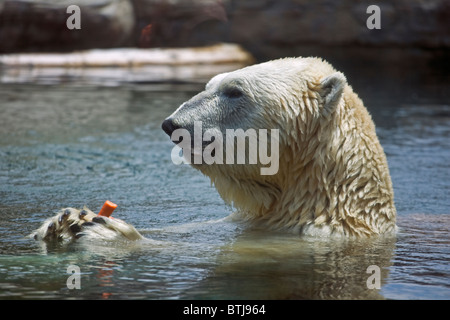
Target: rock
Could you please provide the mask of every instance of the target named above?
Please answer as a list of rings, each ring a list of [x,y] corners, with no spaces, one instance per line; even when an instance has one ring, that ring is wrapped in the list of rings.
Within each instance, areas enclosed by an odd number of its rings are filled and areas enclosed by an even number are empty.
[[[238,69],[252,62],[254,58],[239,46],[231,44],[220,44],[212,46],[195,48],[125,48],[88,50],[69,53],[40,53],[10,54],[0,55],[0,83],[19,83],[23,82],[44,83],[55,83],[73,81],[79,81],[89,83],[114,84],[126,82],[199,82],[203,83],[216,74]]]
[[[440,49],[450,47],[450,29],[447,24],[450,19],[450,2],[446,0],[380,0],[375,3],[381,10],[381,30],[369,30],[366,25],[369,14],[365,11],[374,2],[370,0],[355,1],[351,0],[334,1],[330,0],[309,1],[305,0],[214,0],[63,0],[52,3],[48,0],[4,0],[0,5],[0,52],[19,52],[66,51],[99,48],[107,48],[128,46],[145,48],[152,47],[188,47],[209,45],[222,42],[234,42],[243,46],[259,59],[264,59],[295,54],[299,48],[310,46],[339,46],[413,48]],[[75,4],[81,8],[81,30],[68,30],[66,26],[67,15],[66,7]]]
[[[92,48],[102,48],[123,46],[129,43],[134,27],[134,13],[132,3],[127,0],[63,0],[54,2],[34,0],[5,0],[0,5],[0,52],[19,52],[68,51]],[[81,30],[69,30],[65,22],[72,15],[66,12],[69,5],[78,5],[81,13]]]
[[[235,63],[248,64],[253,60],[252,56],[238,45],[230,44],[219,44],[213,46],[193,48],[152,48],[146,49],[132,48],[100,49],[83,51],[79,51],[71,53],[43,53],[21,54],[10,54],[0,55],[0,65],[4,67],[65,67],[69,68],[86,67],[136,67],[146,65],[181,65],[204,64],[216,64]]]
[[[215,22],[219,25],[223,25],[227,20],[227,13],[225,9],[225,3],[230,2],[227,0],[223,1],[199,0],[133,0],[136,14],[137,37],[134,39],[139,47],[159,47],[157,46],[173,47],[203,45],[210,44],[216,42],[227,42],[225,33],[220,31],[216,35],[213,40],[204,38],[204,34],[214,33],[214,30],[206,30],[211,24],[216,25]],[[147,28],[148,32],[144,32]]]
[[[441,49],[450,47],[450,29],[447,24],[450,19],[450,2],[445,0],[400,0],[396,1],[382,0],[376,2],[381,11],[381,30],[371,30],[367,28],[366,21],[370,15],[366,12],[368,7],[374,3],[370,0],[355,1],[351,0],[332,1],[328,0],[311,1],[305,0],[254,0],[238,1],[226,0],[218,1],[196,0],[134,0],[137,24],[139,31],[151,24],[151,31],[146,44],[150,46],[164,46],[205,45],[219,41],[234,42],[240,44],[250,51],[259,59],[265,59],[295,54],[299,48],[310,46],[328,47],[333,46],[413,48]]]

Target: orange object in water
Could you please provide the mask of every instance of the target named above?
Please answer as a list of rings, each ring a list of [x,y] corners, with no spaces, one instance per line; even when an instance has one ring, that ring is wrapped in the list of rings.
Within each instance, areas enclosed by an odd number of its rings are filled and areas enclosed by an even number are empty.
[[[104,205],[103,206],[98,214],[99,216],[110,217],[113,212],[117,207],[117,205],[112,202],[108,200],[104,203]]]

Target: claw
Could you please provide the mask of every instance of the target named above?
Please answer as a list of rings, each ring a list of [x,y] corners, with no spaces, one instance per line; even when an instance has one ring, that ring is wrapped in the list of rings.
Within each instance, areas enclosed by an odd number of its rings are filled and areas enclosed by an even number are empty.
[[[83,209],[83,210],[80,211],[79,215],[79,219],[83,219],[87,214],[87,211]]]
[[[95,224],[92,222],[87,222],[82,225],[84,227],[92,226]]]
[[[65,209],[63,213],[59,216],[58,221],[61,225],[63,221],[64,221],[70,216],[71,212],[69,209]]]
[[[49,232],[53,232],[54,231],[54,227],[55,227],[53,220],[52,222],[50,222],[47,228],[48,233]]]
[[[82,233],[77,233],[75,236],[76,239],[78,239],[83,236],[85,235]]]
[[[69,228],[72,233],[76,234],[81,231],[81,227],[77,224],[72,224]]]
[[[103,224],[106,224],[106,222],[104,218],[100,217],[97,216],[97,217],[92,218],[92,222]]]

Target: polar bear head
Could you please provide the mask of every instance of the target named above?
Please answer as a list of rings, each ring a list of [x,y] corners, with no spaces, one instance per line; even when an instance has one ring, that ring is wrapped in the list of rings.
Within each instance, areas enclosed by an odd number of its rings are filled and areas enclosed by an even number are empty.
[[[298,116],[302,117],[301,138],[305,139],[312,127],[321,116],[325,117],[334,110],[341,98],[347,79],[338,71],[318,78],[319,70],[311,70],[312,59],[285,59],[273,61],[218,75],[211,79],[207,84],[205,90],[180,106],[163,124],[164,130],[176,140],[181,137],[171,135],[178,129],[183,129],[182,133],[184,152],[191,145],[190,155],[184,154],[185,160],[201,170],[209,171],[210,167],[204,168],[203,164],[213,165],[218,164],[247,164],[241,168],[233,167],[233,170],[243,169],[247,171],[257,168],[251,164],[262,165],[258,149],[267,148],[266,156],[270,158],[274,170],[265,170],[261,167],[260,174],[274,175],[278,171],[279,145],[283,148],[292,142],[289,138],[296,123],[288,123]],[[245,138],[248,144],[247,150],[239,150],[239,138]],[[236,142],[231,148],[230,134],[234,134]],[[319,103],[308,103],[310,98],[314,98]],[[203,159],[209,155],[213,155],[212,159]],[[260,144],[265,138],[267,143]],[[193,141],[197,140],[197,149]],[[324,67],[332,68],[324,63]],[[220,140],[213,144],[210,142]],[[234,154],[227,153],[232,150]],[[256,159],[250,159],[252,155]]]
[[[286,58],[254,65],[232,72],[216,75],[207,84],[205,90],[184,103],[164,121],[162,126],[183,151],[185,161],[209,176],[224,200],[237,208],[240,215],[250,220],[259,220],[272,227],[293,229],[303,231],[309,226],[350,234],[380,233],[393,226],[384,227],[370,212],[368,220],[366,212],[372,210],[360,194],[377,193],[376,201],[370,205],[379,211],[376,216],[382,216],[382,220],[390,221],[395,214],[392,197],[392,189],[385,156],[376,136],[373,123],[362,103],[347,83],[345,76],[327,63],[317,58]],[[344,217],[356,215],[362,222],[348,227]],[[342,202],[346,203],[346,208],[338,207]]]

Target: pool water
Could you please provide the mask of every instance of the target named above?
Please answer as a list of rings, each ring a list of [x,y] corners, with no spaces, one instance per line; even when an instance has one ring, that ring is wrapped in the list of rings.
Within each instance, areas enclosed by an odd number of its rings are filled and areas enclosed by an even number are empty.
[[[225,205],[207,178],[187,165],[173,165],[170,155],[173,145],[160,127],[162,120],[203,87],[195,84],[126,84],[109,86],[60,83],[49,85],[23,83],[1,85],[0,93],[0,299],[317,299],[450,299],[450,107],[447,94],[437,98],[433,94],[413,99],[401,100],[387,94],[375,94],[372,88],[362,86],[358,92],[373,116],[381,142],[387,154],[395,191],[399,230],[396,239],[379,239],[330,241],[247,229],[243,225],[222,220],[234,210]],[[132,243],[111,244],[78,242],[68,247],[50,247],[26,237],[47,218],[63,207],[87,207],[97,212],[106,199],[119,204],[114,215],[134,225],[148,240]],[[79,289],[69,289],[70,266],[79,267]],[[370,265],[380,269],[379,278],[371,278]],[[380,289],[369,287],[379,279]]]

